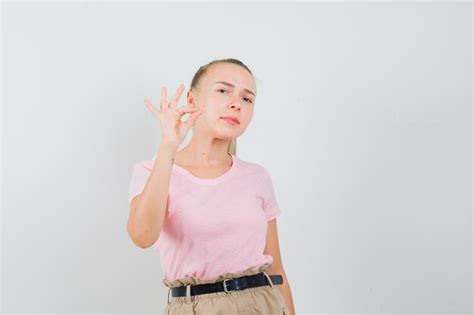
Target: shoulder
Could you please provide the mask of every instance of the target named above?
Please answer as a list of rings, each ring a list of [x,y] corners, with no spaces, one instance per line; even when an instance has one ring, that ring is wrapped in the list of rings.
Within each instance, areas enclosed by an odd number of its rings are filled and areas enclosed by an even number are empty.
[[[239,167],[242,174],[254,176],[261,178],[265,178],[269,176],[269,172],[265,166],[259,163],[245,160],[238,158]]]
[[[136,171],[151,171],[153,168],[155,158],[154,157],[151,159],[147,159],[138,161],[133,164],[133,170]]]

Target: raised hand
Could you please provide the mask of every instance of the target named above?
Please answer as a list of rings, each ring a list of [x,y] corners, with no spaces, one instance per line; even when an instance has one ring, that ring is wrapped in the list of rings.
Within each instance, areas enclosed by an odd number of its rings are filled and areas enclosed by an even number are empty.
[[[145,104],[152,113],[159,119],[162,133],[162,142],[175,146],[177,149],[186,136],[186,135],[198,117],[203,111],[197,107],[185,106],[177,109],[177,105],[180,97],[184,89],[184,84],[180,84],[179,88],[170,102],[167,101],[167,91],[166,87],[161,87],[161,96],[160,107],[159,111],[148,99],[145,100]],[[192,113],[186,121],[181,121],[181,117],[187,113]]]

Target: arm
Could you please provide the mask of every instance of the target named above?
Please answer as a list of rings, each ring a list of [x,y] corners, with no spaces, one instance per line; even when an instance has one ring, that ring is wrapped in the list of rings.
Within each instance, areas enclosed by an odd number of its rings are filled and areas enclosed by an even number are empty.
[[[275,286],[280,290],[291,313],[291,315],[295,315],[296,314],[289,282],[287,278],[284,270],[280,253],[279,242],[278,238],[277,225],[277,219],[272,220],[268,221],[268,228],[264,253],[273,256],[273,264],[267,272],[270,275],[281,274],[283,278],[283,284]]]
[[[127,225],[127,230],[130,237],[136,245],[142,248],[146,248],[152,246],[159,237],[165,216],[169,189],[172,164],[176,150],[173,146],[169,146],[165,144],[160,144],[154,165],[141,194],[134,197],[130,204],[130,212]]]

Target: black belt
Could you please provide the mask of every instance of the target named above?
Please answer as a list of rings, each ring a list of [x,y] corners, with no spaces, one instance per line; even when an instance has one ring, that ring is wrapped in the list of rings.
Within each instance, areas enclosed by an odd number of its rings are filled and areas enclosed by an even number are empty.
[[[262,286],[266,285],[270,285],[267,278],[262,271],[260,273],[253,275],[240,277],[236,278],[226,279],[225,280],[213,283],[201,284],[197,284],[191,285],[190,290],[191,296],[196,295],[212,293],[225,291],[226,292],[237,290],[243,290],[247,288]],[[179,286],[171,289],[171,297],[186,296],[186,286]],[[280,275],[270,275],[270,279],[274,285],[283,284],[283,277]]]

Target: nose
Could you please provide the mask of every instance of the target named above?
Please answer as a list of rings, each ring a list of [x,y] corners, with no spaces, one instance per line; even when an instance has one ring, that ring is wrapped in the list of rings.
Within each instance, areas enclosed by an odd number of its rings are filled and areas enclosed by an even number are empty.
[[[241,106],[242,106],[240,102],[241,102],[241,99],[240,101],[238,97],[233,99],[230,106],[231,108],[240,110]]]
[[[230,107],[233,109],[241,110],[240,109],[241,105],[237,102],[237,103],[235,102],[233,103],[232,103]]]

